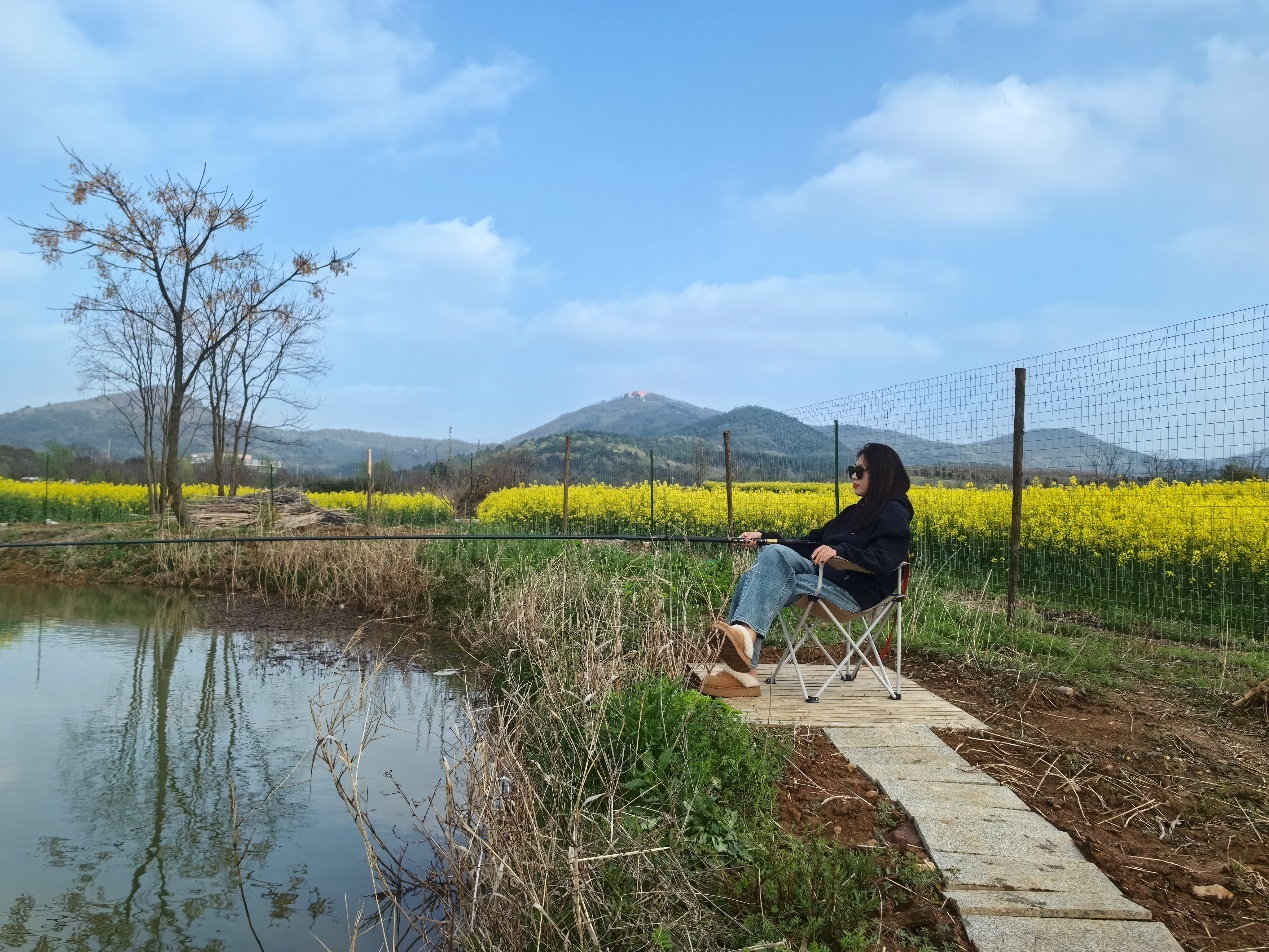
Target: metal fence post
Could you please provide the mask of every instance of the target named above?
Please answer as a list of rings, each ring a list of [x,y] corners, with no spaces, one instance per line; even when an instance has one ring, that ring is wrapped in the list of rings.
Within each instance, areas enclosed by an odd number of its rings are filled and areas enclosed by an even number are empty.
[[[1022,514],[1024,435],[1026,368],[1015,368],[1012,492],[1012,507],[1009,546],[1008,581],[1006,612],[1007,623],[1012,625],[1015,615],[1020,565],[1020,546]]]
[[[730,431],[724,429],[723,434],[725,473],[725,483],[728,535],[729,539],[735,537],[733,509],[732,482],[732,467]]]

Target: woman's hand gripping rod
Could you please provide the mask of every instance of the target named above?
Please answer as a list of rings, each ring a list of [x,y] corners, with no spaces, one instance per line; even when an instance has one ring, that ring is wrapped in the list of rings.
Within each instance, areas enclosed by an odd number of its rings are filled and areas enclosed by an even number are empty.
[[[833,547],[826,545],[819,545],[810,555],[811,562],[821,569],[825,566],[844,571],[854,571],[873,574],[867,570],[848,560],[841,558]],[[783,539],[770,534],[754,531],[746,531],[737,536],[737,542],[746,547],[751,547],[792,542],[808,542],[803,539]]]

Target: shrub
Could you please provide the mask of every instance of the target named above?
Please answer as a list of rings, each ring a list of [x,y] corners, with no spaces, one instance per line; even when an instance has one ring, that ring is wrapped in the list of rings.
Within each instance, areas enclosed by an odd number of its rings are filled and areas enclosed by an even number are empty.
[[[618,784],[628,816],[648,831],[668,820],[676,832],[704,853],[748,860],[754,836],[765,836],[771,821],[777,783],[788,751],[772,734],[755,732],[745,725],[736,710],[660,676],[632,682],[607,697],[600,744],[625,765]]]

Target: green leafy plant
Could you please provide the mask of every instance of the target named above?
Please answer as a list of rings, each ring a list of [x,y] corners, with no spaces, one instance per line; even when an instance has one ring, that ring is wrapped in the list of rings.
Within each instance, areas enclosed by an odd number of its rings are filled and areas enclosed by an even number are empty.
[[[600,745],[625,764],[619,786],[627,816],[647,830],[669,823],[688,841],[710,854],[749,860],[755,833],[765,833],[773,810],[776,782],[782,771],[787,750],[771,735],[750,731],[733,708],[683,688],[666,677],[654,677],[630,683],[609,696],[605,708]]]

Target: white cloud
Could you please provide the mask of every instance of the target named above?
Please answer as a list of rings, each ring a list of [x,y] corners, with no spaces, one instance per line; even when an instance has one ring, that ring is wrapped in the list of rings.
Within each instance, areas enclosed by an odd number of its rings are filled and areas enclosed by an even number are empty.
[[[1263,174],[1263,158],[1269,147],[1269,45],[1218,38],[1208,40],[1203,74],[1188,79],[1167,68],[1133,72],[1108,79],[1060,78],[1031,83],[1013,75],[995,83],[978,83],[946,76],[921,76],[882,90],[876,110],[852,122],[834,141],[841,158],[831,169],[792,188],[771,192],[752,203],[757,213],[775,218],[920,222],[948,225],[995,225],[1034,217],[1063,202],[1144,190],[1194,214],[1228,217],[1233,223],[1257,221],[1269,214],[1269,182]],[[1198,248],[1200,236],[1184,244]]]
[[[43,152],[55,147],[57,135],[86,149],[103,143],[135,145],[149,137],[214,136],[245,134],[274,139],[345,139],[373,136],[381,140],[403,141],[422,132],[437,137],[452,120],[500,112],[533,79],[530,62],[510,51],[479,61],[450,63],[406,21],[407,6],[385,2],[355,3],[350,0],[228,0],[214,5],[146,0],[115,6],[106,14],[87,0],[72,0],[60,7],[42,3],[9,5],[0,39],[0,118],[18,145]]]
[[[1251,6],[1248,0],[966,0],[933,12],[918,12],[909,19],[909,25],[915,32],[946,41],[961,27],[976,21],[1015,27],[1028,27],[1043,22],[1058,22],[1086,28],[1102,27],[1112,22],[1157,17],[1201,13],[1227,13]]]
[[[1173,243],[1173,249],[1183,257],[1215,270],[1241,270],[1249,267],[1263,271],[1269,264],[1269,228],[1259,223],[1241,222],[1210,225],[1191,230],[1177,237]]]
[[[909,23],[914,30],[941,39],[948,39],[964,21],[978,19],[1015,25],[1029,25],[1039,18],[1042,8],[1041,0],[964,0],[966,1],[933,13],[920,12],[912,16]]]
[[[824,354],[851,353],[862,347],[880,356],[929,358],[938,348],[930,337],[910,332],[903,319],[904,312],[924,304],[932,287],[952,285],[954,278],[934,268],[927,273],[894,269],[874,275],[855,273],[793,277],[775,276],[748,282],[714,284],[699,282],[677,291],[659,291],[607,301],[572,301],[537,320],[536,331],[571,342],[603,346],[629,360],[634,352],[675,352],[697,361],[705,348],[723,360],[733,359],[748,364],[787,357],[810,360]]]
[[[957,332],[958,343],[976,355],[978,362],[983,363],[1051,352],[1111,338],[1157,325],[1163,320],[1157,313],[1131,313],[1114,306],[1064,303],[1043,306],[1023,316],[968,324]]]
[[[434,342],[469,338],[474,334],[505,332],[514,324],[507,305],[518,285],[536,279],[538,272],[523,262],[527,249],[516,239],[499,236],[490,217],[471,223],[455,220],[431,223],[423,219],[357,231],[340,240],[339,247],[359,248],[351,274],[332,285],[337,330],[347,339],[364,333],[418,347]]]
[[[973,83],[945,76],[919,77],[885,90],[876,111],[853,122],[838,139],[846,155],[833,169],[790,190],[771,193],[758,201],[758,209],[771,215],[805,217],[863,214],[944,223],[990,224],[1017,220],[1060,197],[1101,194],[1125,183],[1143,164],[1141,135],[1158,125],[1172,86],[1166,75],[1156,73],[1100,84],[1057,81],[1030,85],[1014,75],[994,84]]]
[[[568,399],[589,399],[636,389],[649,389],[708,406],[725,407],[748,404],[784,407],[925,372],[943,355],[939,341],[925,330],[922,319],[939,307],[934,303],[957,290],[960,278],[939,267],[903,267],[890,265],[859,272],[782,276],[730,283],[698,282],[680,289],[656,291],[609,300],[568,302],[533,320],[525,336],[539,352],[546,343],[561,362],[555,387]]]
[[[0,31],[0,118],[8,145],[47,151],[56,150],[58,135],[91,145],[102,141],[92,134],[93,129],[106,137],[139,141],[144,134],[125,117],[115,93],[126,85],[132,66],[120,55],[97,46],[57,8],[47,3],[17,3],[4,6],[4,29]]]

